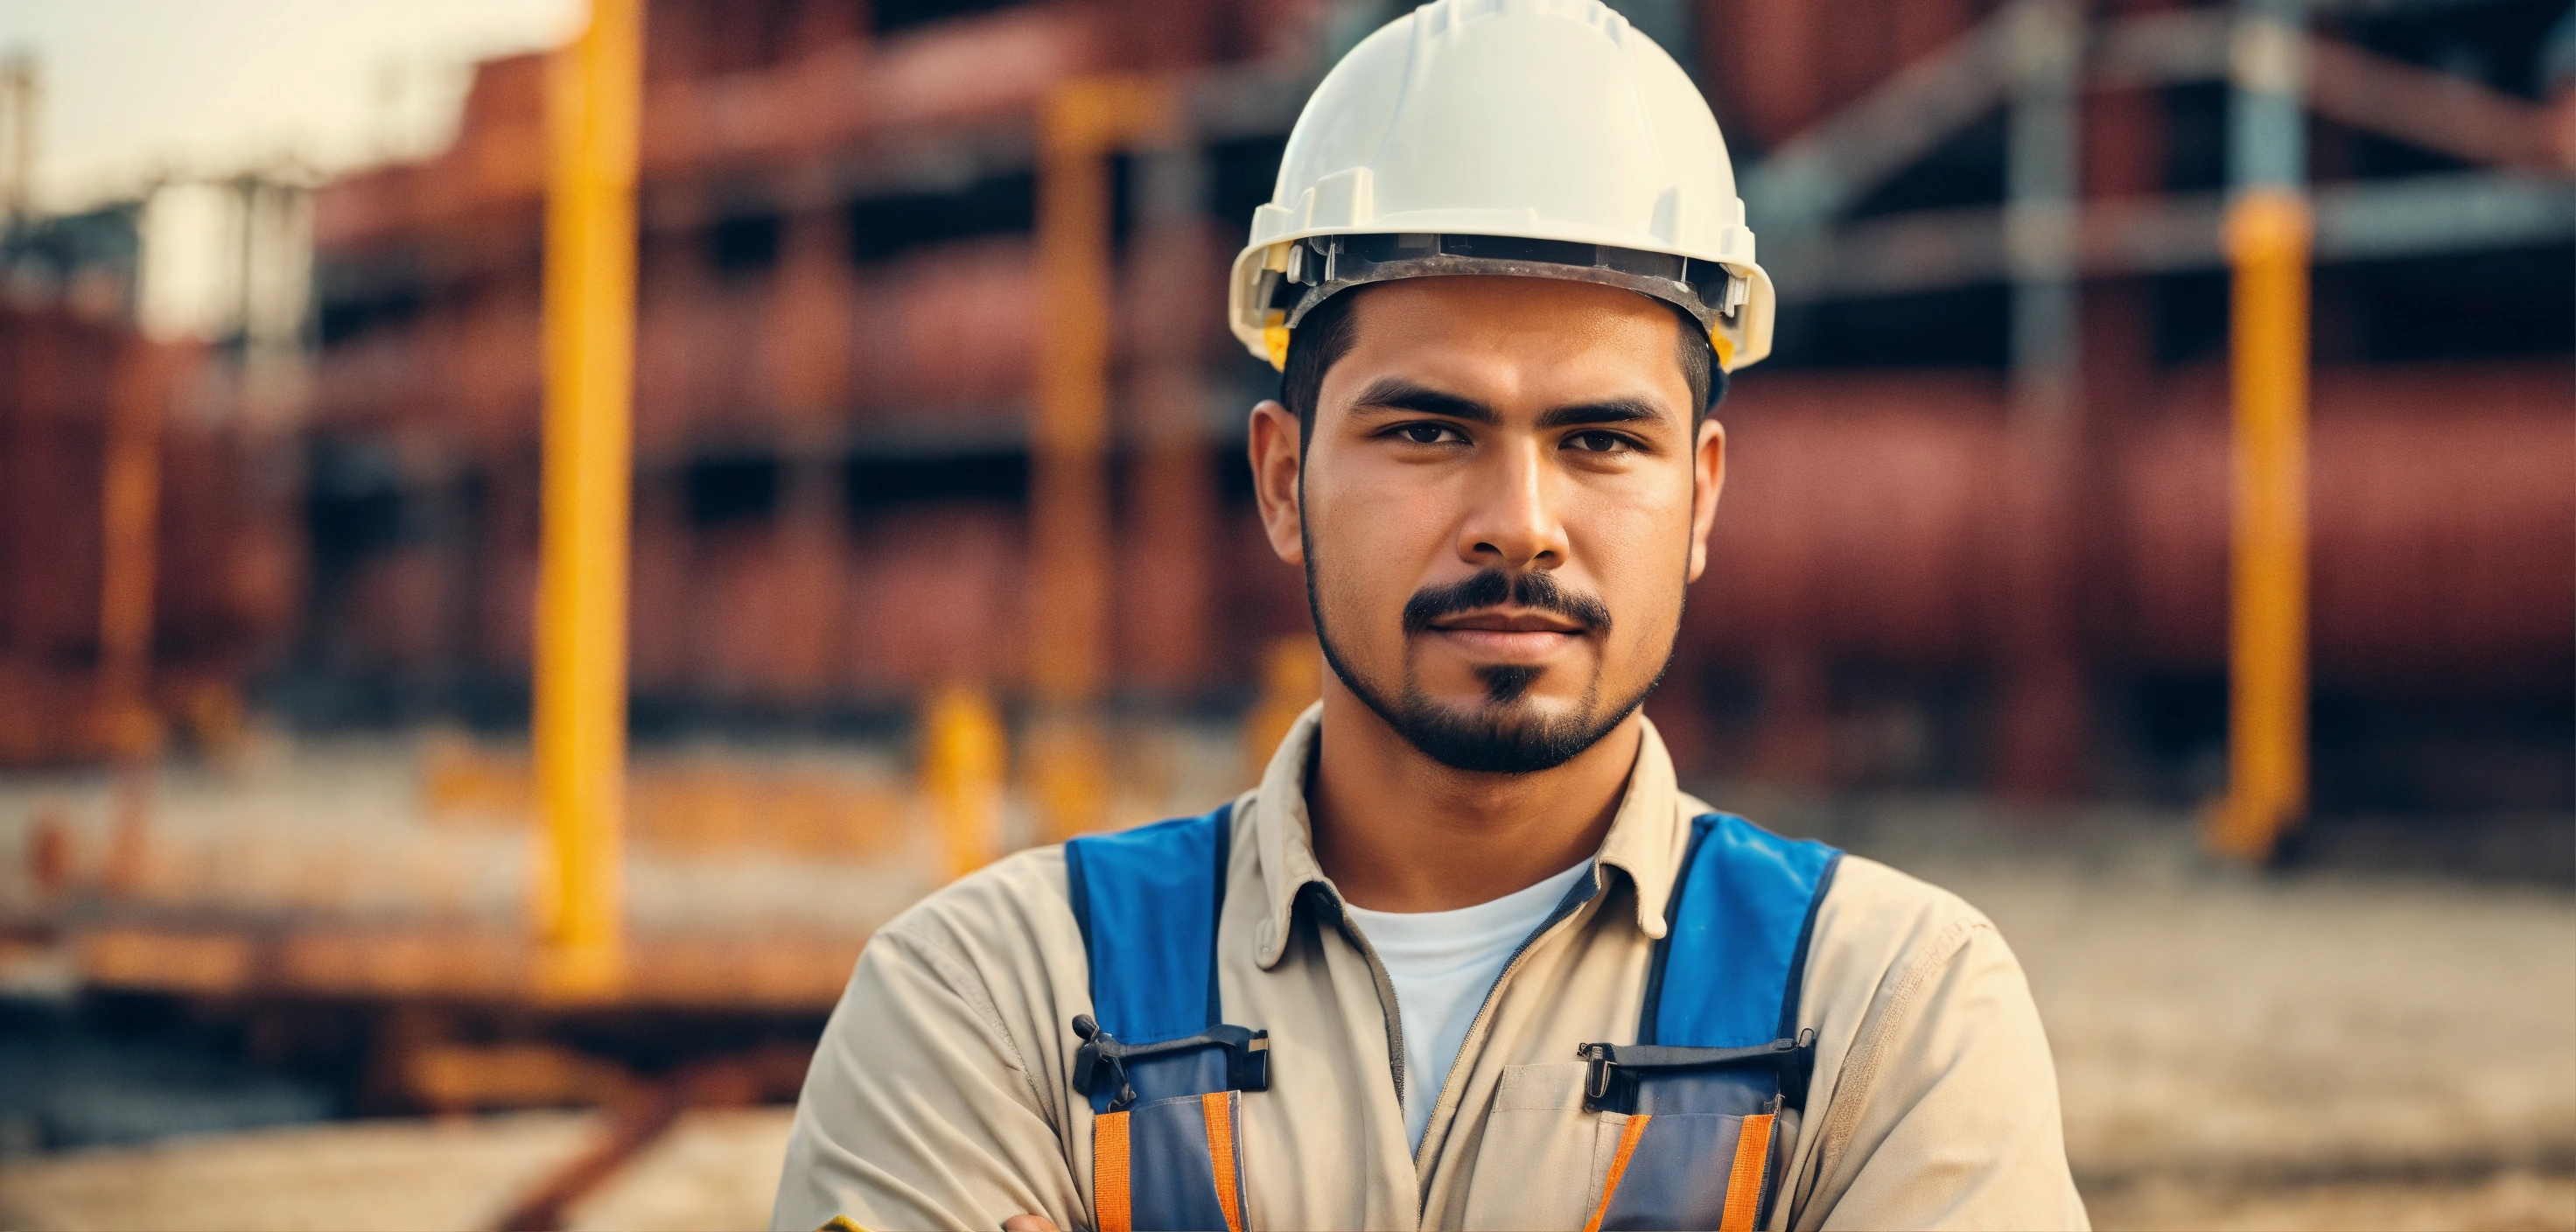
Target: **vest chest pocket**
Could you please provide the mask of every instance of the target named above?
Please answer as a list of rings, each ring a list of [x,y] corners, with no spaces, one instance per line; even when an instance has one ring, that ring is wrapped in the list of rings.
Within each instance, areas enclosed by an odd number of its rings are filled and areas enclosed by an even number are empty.
[[[1780,1128],[1775,1114],[1734,1115],[1718,1113],[1638,1114],[1605,1113],[1595,1167],[1594,1204],[1584,1232],[1607,1232],[1612,1229],[1718,1229],[1722,1232],[1751,1232],[1779,1184]]]
[[[1645,1045],[1587,1045],[1591,1063],[1584,1085],[1586,1104],[1603,1110],[1604,1127],[1617,1123],[1618,1137],[1605,1166],[1597,1166],[1594,1204],[1584,1232],[1612,1229],[1713,1229],[1748,1232],[1764,1223],[1785,1177],[1785,1127],[1791,1104],[1784,1090],[1783,1071],[1801,1076],[1812,1058],[1811,1032],[1753,1049],[1711,1049]],[[1793,1086],[1803,1095],[1806,1083],[1802,1075]]]
[[[1767,1094],[1739,1074],[1689,1074],[1660,1078],[1626,1103],[1636,1111],[1587,1107],[1584,1086],[1589,1065],[1580,1062],[1506,1067],[1480,1137],[1462,1223],[1468,1229],[1752,1229],[1782,1184],[1783,1142],[1795,1129],[1764,1108]]]
[[[1667,930],[1651,957],[1636,1043],[1587,1043],[1583,1102],[1618,1130],[1597,1180],[1585,1232],[1613,1229],[1755,1229],[1768,1219],[1786,1180],[1787,1127],[1806,1104],[1815,1056],[1813,1030],[1800,1028],[1799,1002],[1809,941],[1841,854],[1820,844],[1785,840],[1728,814],[1695,818],[1683,865],[1667,903]]]
[[[1156,1100],[1094,1118],[1094,1199],[1097,1232],[1131,1232],[1142,1229],[1200,1229],[1242,1232],[1246,1226],[1239,1119],[1241,1092],[1219,1091]]]

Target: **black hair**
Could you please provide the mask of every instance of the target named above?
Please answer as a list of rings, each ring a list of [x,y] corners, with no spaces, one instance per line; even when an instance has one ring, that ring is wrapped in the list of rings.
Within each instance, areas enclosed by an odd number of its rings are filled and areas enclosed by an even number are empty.
[[[1309,311],[1294,330],[1280,379],[1279,401],[1299,419],[1302,445],[1311,442],[1320,387],[1327,370],[1350,350],[1356,339],[1350,308],[1360,287],[1329,297]],[[1727,375],[1716,361],[1713,345],[1696,320],[1677,306],[1668,305],[1681,322],[1677,359],[1696,405],[1694,427],[1726,396]]]

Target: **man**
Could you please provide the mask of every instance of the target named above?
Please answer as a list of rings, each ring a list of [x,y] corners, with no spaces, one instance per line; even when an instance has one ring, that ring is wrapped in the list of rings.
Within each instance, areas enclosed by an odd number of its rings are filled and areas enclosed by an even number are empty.
[[[2066,1171],[2049,1048],[2015,959],[1987,921],[1958,899],[1872,862],[1771,835],[1685,795],[1641,705],[1671,657],[1688,583],[1701,575],[1726,460],[1715,406],[1728,373],[1768,351],[1771,301],[1707,106],[1669,58],[1592,0],[1442,1],[1389,25],[1351,53],[1310,100],[1233,279],[1235,332],[1283,368],[1281,397],[1251,412],[1249,455],[1273,550],[1306,571],[1313,620],[1332,672],[1254,790],[1205,817],[1019,854],[931,896],[874,937],[814,1057],[773,1217],[777,1228],[1125,1228],[2079,1227],[2086,1217]]]

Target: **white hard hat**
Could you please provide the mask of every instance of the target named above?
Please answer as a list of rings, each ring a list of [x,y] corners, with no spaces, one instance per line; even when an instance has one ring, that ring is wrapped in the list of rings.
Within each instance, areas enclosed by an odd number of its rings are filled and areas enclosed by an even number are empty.
[[[1288,140],[1271,203],[1257,207],[1229,283],[1229,325],[1252,353],[1283,367],[1290,332],[1317,302],[1348,287],[1396,278],[1470,273],[1553,277],[1625,287],[1673,303],[1707,328],[1720,365],[1729,372],[1762,359],[1771,347],[1775,293],[1756,256],[1721,133],[1702,95],[1671,57],[1598,0],[1436,0],[1376,31],[1337,63],[1309,99]]]

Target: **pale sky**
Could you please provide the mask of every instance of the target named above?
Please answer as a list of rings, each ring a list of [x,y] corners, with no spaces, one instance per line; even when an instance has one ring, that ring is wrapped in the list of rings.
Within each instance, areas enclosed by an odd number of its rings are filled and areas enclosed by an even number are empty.
[[[183,174],[222,175],[292,157],[327,173],[398,154],[416,154],[444,143],[473,60],[560,43],[580,25],[586,0],[0,0],[0,53],[23,49],[37,55],[44,87],[34,187],[39,206],[62,210],[132,193],[166,169]]]

